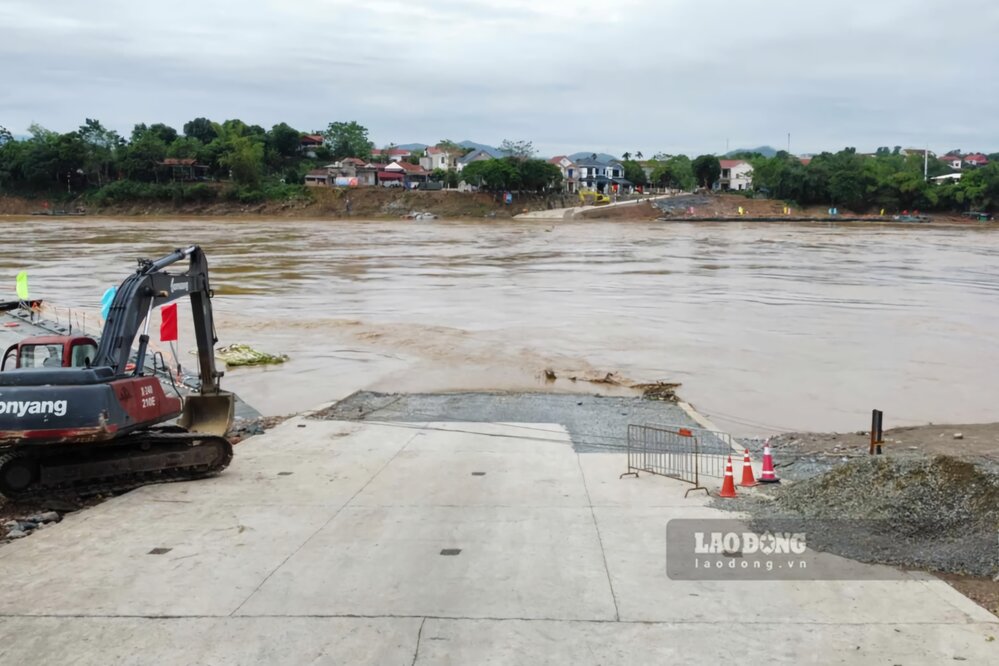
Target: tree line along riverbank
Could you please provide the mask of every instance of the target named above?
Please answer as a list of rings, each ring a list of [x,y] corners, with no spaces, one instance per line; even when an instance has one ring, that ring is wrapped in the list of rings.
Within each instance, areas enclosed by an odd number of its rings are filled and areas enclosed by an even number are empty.
[[[574,206],[579,202],[575,196],[559,194],[517,194],[509,205],[497,193],[463,193],[455,191],[406,191],[396,188],[373,187],[352,189],[318,188],[303,188],[279,198],[241,200],[226,193],[224,185],[212,184],[213,196],[194,196],[184,188],[180,190],[166,186],[154,196],[108,200],[97,204],[83,197],[69,200],[52,200],[39,196],[33,197],[0,195],[0,215],[81,214],[117,217],[145,216],[218,216],[257,215],[274,217],[379,219],[406,217],[414,213],[428,213],[441,218],[508,218],[525,211]]]
[[[376,151],[365,127],[354,121],[330,123],[326,130],[309,136],[283,122],[268,129],[233,118],[220,123],[197,117],[178,130],[162,123],[136,125],[127,137],[89,118],[77,130],[61,133],[33,124],[28,137],[17,137],[0,126],[0,194],[40,200],[59,210],[96,209],[214,210],[244,212],[249,206],[281,211],[308,207],[315,197],[304,186],[306,173],[347,157],[376,161],[392,151]],[[782,151],[770,158],[757,153],[733,155],[752,166],[751,188],[746,195],[771,199],[790,206],[834,208],[856,214],[913,211],[951,213],[978,211],[990,212],[999,206],[999,161],[968,166],[958,174],[945,160],[884,148],[868,155],[847,148],[803,159]],[[498,158],[470,162],[460,175],[453,167],[434,169],[431,179],[454,186],[461,177],[493,192],[524,191],[549,194],[563,191],[562,172],[546,159],[538,159],[530,141],[505,141]],[[711,188],[724,179],[719,158],[712,155],[688,156],[660,153],[642,162],[627,152],[621,161],[625,177],[635,185],[682,191]],[[434,148],[460,157],[467,149],[443,139]],[[420,162],[420,152],[405,151],[409,162]],[[938,175],[949,176],[943,183],[929,180]],[[495,212],[511,210],[500,204]]]

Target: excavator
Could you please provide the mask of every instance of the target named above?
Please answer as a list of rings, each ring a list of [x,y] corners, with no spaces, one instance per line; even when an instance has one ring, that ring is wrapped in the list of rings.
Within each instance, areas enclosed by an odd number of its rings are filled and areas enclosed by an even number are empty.
[[[99,342],[83,336],[51,336],[25,340],[4,355],[3,363],[14,359],[16,368],[0,371],[0,493],[12,500],[69,492],[81,496],[127,490],[147,483],[200,478],[220,473],[232,459],[232,446],[225,436],[234,419],[235,395],[221,389],[222,372],[216,369],[214,347],[217,342],[213,318],[207,260],[201,248],[194,245],[175,251],[155,261],[140,258],[138,269],[121,284],[112,301]],[[165,382],[148,367],[150,314],[154,308],[184,297],[191,299],[201,383],[197,393],[185,396],[172,382]],[[189,265],[184,273],[167,273],[167,268],[186,259]],[[138,349],[133,353],[133,345],[138,334]]]

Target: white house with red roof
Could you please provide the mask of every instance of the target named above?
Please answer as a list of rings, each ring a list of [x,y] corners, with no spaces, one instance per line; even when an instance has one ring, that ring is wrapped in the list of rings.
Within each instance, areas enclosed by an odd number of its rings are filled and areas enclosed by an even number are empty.
[[[715,189],[724,191],[729,190],[736,190],[738,191],[751,189],[752,185],[752,167],[750,163],[744,160],[724,160],[720,160],[721,170],[721,174]]]
[[[325,137],[320,134],[304,134],[300,138],[299,152],[310,158],[314,159],[316,156],[316,149],[324,145]]]
[[[405,161],[397,161],[388,163],[378,174],[379,180],[384,182],[401,181],[406,187],[413,187],[416,183],[427,182],[429,178],[430,173],[418,165],[411,164]]]
[[[965,166],[979,167],[988,165],[989,161],[987,156],[981,153],[974,153],[963,156]]]
[[[388,149],[374,149],[371,151],[372,159],[376,161],[385,162],[397,162],[411,158],[411,151],[397,148],[390,148]]]
[[[556,156],[549,159],[549,163],[553,164],[559,168],[561,172],[565,191],[572,193],[577,191],[577,174],[578,170],[574,162],[566,156]]]
[[[961,155],[955,154],[948,154],[938,158],[949,167],[956,170],[961,170],[963,165],[963,159]]]
[[[436,169],[449,170],[456,169],[458,160],[463,154],[463,152],[453,153],[447,150],[437,147],[427,147],[425,156],[420,158],[420,166],[428,171],[432,171]]]

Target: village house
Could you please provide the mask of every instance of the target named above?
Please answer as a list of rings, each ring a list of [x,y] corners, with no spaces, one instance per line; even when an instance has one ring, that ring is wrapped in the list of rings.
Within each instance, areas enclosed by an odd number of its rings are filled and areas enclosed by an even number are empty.
[[[721,172],[719,180],[715,185],[714,189],[723,191],[734,190],[739,191],[751,189],[752,185],[752,166],[746,160],[720,160]]]
[[[327,166],[331,179],[331,184],[338,186],[359,187],[377,185],[377,178],[378,166],[368,163],[358,158],[348,157]]]
[[[171,175],[171,180],[178,182],[189,182],[206,180],[209,167],[206,165],[198,164],[196,159],[190,158],[167,158],[156,164],[169,170]]]
[[[459,157],[456,161],[456,171],[461,172],[464,167],[473,162],[492,159],[496,159],[503,156],[500,154],[494,154],[482,149],[475,149],[463,156]]]
[[[329,169],[326,168],[310,170],[305,176],[304,181],[306,186],[313,187],[326,187],[331,185],[332,183]]]
[[[368,163],[358,158],[345,158],[341,160],[310,171],[305,175],[305,185],[312,187],[358,187],[373,186],[378,184],[377,174],[380,166]]]
[[[988,165],[989,163],[988,157],[981,153],[974,153],[964,156],[964,166],[979,167]]]
[[[552,164],[558,167],[562,175],[563,188],[565,192],[573,193],[577,191],[577,168],[574,162],[566,156],[557,156],[547,160]]]
[[[373,161],[384,163],[398,162],[409,159],[412,155],[411,151],[397,148],[390,148],[386,149],[373,149],[371,153]]]
[[[622,164],[616,160],[605,162],[598,159],[588,158],[576,160],[575,165],[578,170],[578,189],[606,193],[614,192],[623,193],[632,192],[633,184],[624,177],[624,169]]]
[[[424,156],[420,158],[420,166],[427,171],[433,171],[437,168],[445,171],[457,169],[459,159],[462,155],[462,151],[454,153],[437,147],[428,147]]]
[[[917,155],[920,157],[927,157],[930,159],[936,158],[936,153],[925,148],[905,148],[900,150],[899,154],[905,157],[912,155]]]
[[[961,170],[963,165],[963,160],[962,156],[955,154],[949,154],[939,158],[943,162],[950,168],[956,170]]]
[[[300,139],[299,152],[310,158],[315,159],[316,155],[316,149],[324,145],[325,137],[319,134],[308,134],[302,136]]]
[[[414,165],[404,161],[397,161],[388,164],[382,168],[378,175],[380,181],[390,182],[400,182],[403,186],[413,189],[417,184],[428,182],[430,173],[418,165]]]

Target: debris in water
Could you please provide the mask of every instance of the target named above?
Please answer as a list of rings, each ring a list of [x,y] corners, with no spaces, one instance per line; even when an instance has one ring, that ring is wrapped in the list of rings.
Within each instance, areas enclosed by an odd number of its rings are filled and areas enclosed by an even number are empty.
[[[219,349],[215,353],[230,367],[282,364],[290,358],[286,355],[275,355],[255,350],[248,345],[236,343]]]
[[[677,402],[676,390],[682,385],[679,383],[656,382],[647,384],[633,384],[631,388],[642,391],[643,395],[646,399],[666,401],[667,402]]]

